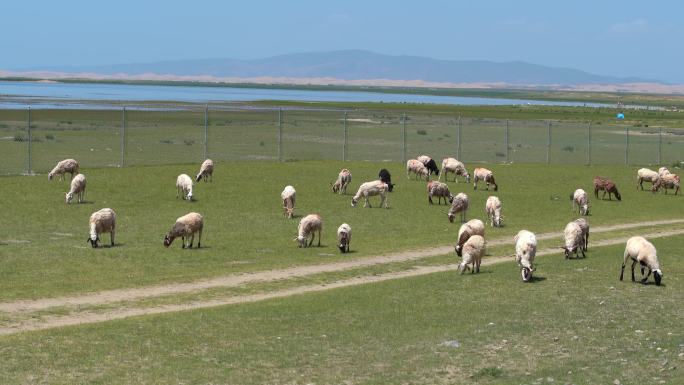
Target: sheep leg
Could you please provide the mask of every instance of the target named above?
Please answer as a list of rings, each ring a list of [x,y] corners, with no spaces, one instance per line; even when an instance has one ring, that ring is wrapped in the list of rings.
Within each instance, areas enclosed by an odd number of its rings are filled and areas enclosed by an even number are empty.
[[[433,204],[432,197],[431,195],[428,195],[428,200],[429,204],[433,205],[431,204]]]
[[[321,245],[321,235],[322,229],[319,229],[318,234],[318,247],[322,246]]]
[[[182,249],[185,249],[185,236],[183,236],[185,235],[181,236],[182,244]]]
[[[649,267],[648,270],[648,274],[644,277],[641,279],[642,284],[643,283],[647,282],[647,281],[651,274],[652,271]],[[642,277],[643,275],[643,270],[642,272]]]
[[[633,261],[631,268],[631,274],[632,282],[635,282],[635,276],[634,269],[637,262],[638,261],[634,260]]]
[[[199,232],[197,248],[200,248],[201,246],[201,242],[202,230],[200,227]]]

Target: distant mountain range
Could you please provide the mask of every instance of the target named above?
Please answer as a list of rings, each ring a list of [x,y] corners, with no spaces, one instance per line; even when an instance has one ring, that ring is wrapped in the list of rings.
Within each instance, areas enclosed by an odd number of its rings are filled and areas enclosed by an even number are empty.
[[[57,73],[112,75],[124,75],[138,77],[142,75],[160,75],[186,77],[201,76],[219,78],[255,78],[322,79],[326,78],[344,81],[375,80],[402,81],[420,81],[428,83],[449,83],[453,84],[476,83],[499,83],[513,85],[560,85],[651,83],[663,83],[656,80],[630,77],[626,78],[597,75],[575,69],[543,66],[524,62],[461,61],[443,60],[413,56],[397,56],[380,54],[361,50],[344,50],[330,52],[300,53],[274,56],[261,59],[245,60],[222,58],[194,60],[182,60],[95,66],[70,66],[25,68],[20,71],[47,71]]]

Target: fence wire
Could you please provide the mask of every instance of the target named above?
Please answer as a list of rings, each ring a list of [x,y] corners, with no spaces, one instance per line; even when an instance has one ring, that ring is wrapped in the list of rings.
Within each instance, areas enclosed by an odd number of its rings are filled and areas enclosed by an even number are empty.
[[[342,110],[203,107],[197,108],[163,106],[155,108],[85,109],[0,109],[0,151],[3,155],[0,174],[46,173],[59,160],[73,157],[89,167],[117,167],[201,162],[206,156],[215,160],[256,160],[279,161],[306,160],[377,161],[401,162],[425,153],[439,161],[444,157],[454,157],[465,162],[512,163],[669,165],[684,160],[684,129],[637,127],[621,122],[609,123],[587,123],[552,121],[473,118],[440,114],[401,113],[375,110]]]

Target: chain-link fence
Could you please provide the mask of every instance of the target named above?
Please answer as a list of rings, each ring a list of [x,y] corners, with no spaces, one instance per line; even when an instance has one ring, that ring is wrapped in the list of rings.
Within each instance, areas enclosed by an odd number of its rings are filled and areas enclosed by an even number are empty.
[[[0,174],[45,173],[60,159],[72,158],[89,167],[115,167],[200,162],[207,157],[216,160],[259,160],[282,161],[318,159],[402,161],[425,153],[438,160],[450,156],[466,162],[506,162],[523,163],[668,165],[684,160],[684,129],[635,127],[623,122],[582,123],[557,121],[489,119],[425,113],[406,114],[375,110],[275,109],[263,108],[230,108],[211,106],[196,108],[162,107],[149,108],[93,109],[0,109]]]

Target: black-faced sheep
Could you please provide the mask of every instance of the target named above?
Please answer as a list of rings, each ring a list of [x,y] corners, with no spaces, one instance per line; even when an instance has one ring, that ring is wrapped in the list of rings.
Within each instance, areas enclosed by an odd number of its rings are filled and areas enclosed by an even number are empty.
[[[338,246],[341,252],[345,253],[349,252],[350,244],[352,235],[352,231],[351,226],[346,223],[344,223],[338,227],[337,234]]]
[[[182,237],[182,248],[192,248],[193,246],[195,233],[198,233],[198,241],[197,248],[201,248],[201,240],[203,228],[203,219],[202,215],[195,212],[191,212],[177,219],[173,227],[166,235],[163,243],[165,247],[169,247],[176,237]]]
[[[532,273],[535,269],[533,265],[537,247],[537,242],[535,234],[526,230],[520,230],[515,237],[516,261],[521,269],[522,280],[527,283],[532,277]]]
[[[567,224],[564,230],[564,239],[565,245],[561,248],[564,250],[565,258],[568,259],[574,254],[576,258],[579,258],[579,252],[581,252],[583,257],[585,257],[583,232],[581,228],[578,223],[573,221]]]
[[[656,249],[651,243],[641,236],[636,236],[630,238],[627,242],[623,257],[623,263],[621,268],[620,281],[623,280],[624,269],[628,259],[632,258],[631,275],[632,281],[635,281],[634,267],[637,262],[641,265],[641,271],[642,277],[641,282],[645,284],[652,271],[656,285],[660,286],[663,275],[658,261]],[[648,267],[648,274],[644,277],[644,269]]]
[[[474,171],[474,189],[477,189],[477,184],[479,180],[483,180],[486,184],[487,191],[491,183],[494,187],[494,191],[498,191],[498,185],[497,185],[494,177],[493,172],[485,168],[476,168]]]
[[[89,219],[89,225],[90,233],[87,242],[90,242],[93,248],[97,248],[100,240],[100,234],[107,232],[110,232],[110,241],[111,246],[114,246],[115,231],[116,223],[116,214],[111,208],[104,208],[92,214]]]

